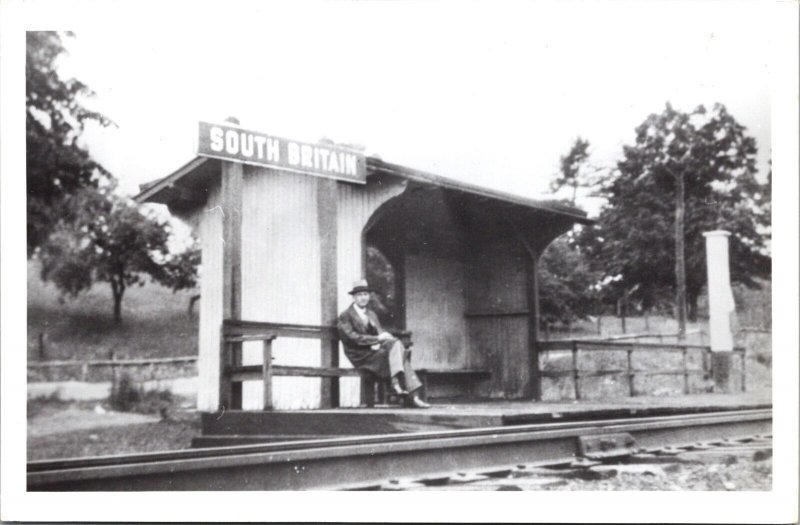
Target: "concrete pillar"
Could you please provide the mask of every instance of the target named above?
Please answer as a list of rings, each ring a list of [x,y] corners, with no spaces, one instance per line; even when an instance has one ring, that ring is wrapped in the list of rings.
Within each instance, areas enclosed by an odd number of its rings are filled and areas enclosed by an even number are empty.
[[[712,350],[711,359],[715,392],[724,392],[728,393],[733,390],[731,382],[733,339],[731,328],[731,314],[736,310],[730,283],[728,239],[730,232],[719,230],[703,233],[706,240],[709,310],[710,345]]]

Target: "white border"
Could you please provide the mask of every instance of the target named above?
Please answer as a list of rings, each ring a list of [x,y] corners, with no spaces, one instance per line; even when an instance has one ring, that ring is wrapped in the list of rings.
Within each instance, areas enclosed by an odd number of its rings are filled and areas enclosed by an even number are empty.
[[[234,7],[221,9],[223,4],[175,1],[158,3],[134,2],[2,0],[0,18],[0,116],[0,226],[2,234],[2,273],[0,305],[2,309],[0,391],[2,395],[0,473],[1,520],[61,521],[65,520],[186,521],[380,521],[393,520],[489,522],[509,521],[666,522],[797,522],[798,285],[798,164],[797,160],[798,71],[798,5],[794,0],[756,2],[773,11],[776,40],[772,97],[774,192],[774,383],[775,433],[774,487],[772,492],[690,493],[613,492],[609,493],[544,492],[538,493],[336,493],[198,493],[29,494],[24,491],[25,443],[25,378],[25,263],[24,146],[24,29],[78,29],[83,24],[137,24],[144,29],[156,19],[171,21],[178,36],[181,26],[199,15],[212,27],[235,28]],[[239,3],[234,6],[255,8],[257,4]],[[520,4],[523,9],[547,4]]]

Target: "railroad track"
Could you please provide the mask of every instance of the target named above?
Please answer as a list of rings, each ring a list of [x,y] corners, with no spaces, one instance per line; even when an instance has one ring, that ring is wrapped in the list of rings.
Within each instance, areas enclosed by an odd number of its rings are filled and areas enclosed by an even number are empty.
[[[618,479],[627,475],[653,479],[662,478],[669,473],[684,472],[700,464],[708,474],[717,472],[716,464],[731,465],[743,460],[756,462],[770,459],[772,455],[772,435],[756,435],[741,438],[703,441],[681,446],[654,447],[627,454],[613,455],[595,459],[581,457],[570,460],[541,461],[516,465],[512,468],[491,468],[403,478],[391,478],[380,484],[370,484],[353,489],[355,490],[401,491],[452,490],[544,490],[561,487],[582,487],[573,483]],[[717,477],[716,483],[726,490],[739,490],[736,484]],[[672,482],[669,489],[686,490],[687,486],[679,486]],[[619,485],[630,490],[631,477]]]
[[[635,455],[643,451],[765,436],[772,433],[772,414],[770,408],[675,416],[647,417],[497,427],[489,428],[313,440],[129,455],[28,462],[27,482],[28,491],[280,490],[387,488],[387,480],[453,480],[454,473],[507,472],[522,465],[549,465]]]

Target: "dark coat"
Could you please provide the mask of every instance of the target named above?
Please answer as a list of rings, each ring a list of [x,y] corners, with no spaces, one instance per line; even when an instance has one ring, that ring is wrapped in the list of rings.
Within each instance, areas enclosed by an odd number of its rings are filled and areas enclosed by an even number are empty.
[[[355,310],[355,306],[351,305],[338,317],[337,326],[340,339],[344,347],[345,354],[354,367],[369,370],[381,377],[388,377],[389,373],[388,364],[386,353],[391,344],[379,343],[378,334],[384,331],[376,314],[367,308],[366,314],[370,322],[370,326],[366,325]],[[382,344],[377,351],[371,347],[376,344]]]

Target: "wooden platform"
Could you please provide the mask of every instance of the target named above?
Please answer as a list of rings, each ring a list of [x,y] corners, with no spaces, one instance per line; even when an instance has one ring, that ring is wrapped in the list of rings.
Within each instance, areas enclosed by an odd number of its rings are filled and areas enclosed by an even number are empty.
[[[202,435],[193,440],[193,446],[200,447],[336,437],[461,429],[578,420],[694,413],[747,408],[762,408],[771,406],[771,398],[768,392],[729,395],[709,394],[668,397],[637,397],[603,401],[537,403],[528,401],[434,402],[432,408],[426,410],[389,407],[278,411],[227,411],[223,413],[205,413],[201,415]]]

